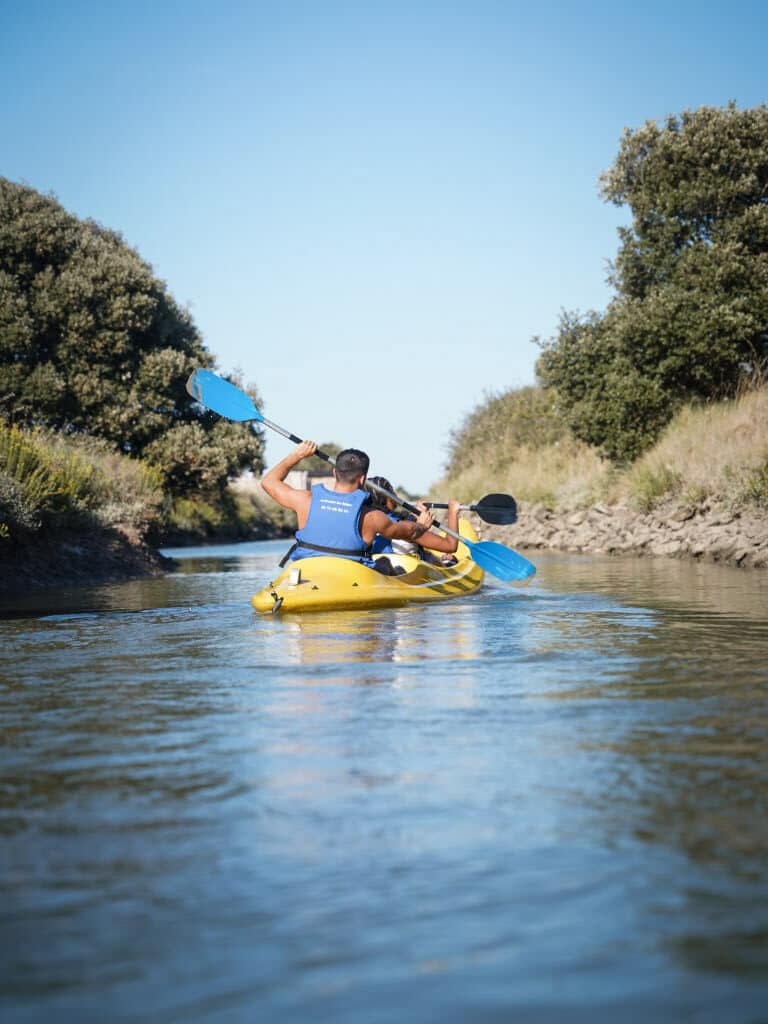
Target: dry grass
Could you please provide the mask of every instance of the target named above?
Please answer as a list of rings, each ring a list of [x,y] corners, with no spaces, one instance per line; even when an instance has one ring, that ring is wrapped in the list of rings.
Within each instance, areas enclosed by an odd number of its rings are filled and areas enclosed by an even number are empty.
[[[768,462],[768,387],[728,401],[684,408],[673,420],[657,444],[628,469],[622,478],[622,490],[640,506],[648,508],[665,497],[672,496],[694,503],[710,498],[735,504],[760,498],[759,480]]]
[[[693,504],[709,499],[733,506],[747,504],[768,508],[768,388],[763,387],[725,402],[686,407],[673,420],[657,444],[625,471],[616,470],[587,446],[567,437],[537,448],[528,444],[511,450],[506,460],[494,466],[487,458],[487,443],[479,459],[448,475],[432,487],[430,496],[439,501],[454,495],[463,501],[475,500],[487,492],[507,491],[526,505],[545,504],[563,511],[601,501],[628,501],[645,511],[672,497]]]
[[[542,504],[565,509],[577,507],[603,499],[608,494],[614,473],[609,464],[600,458],[592,448],[572,439],[564,440],[538,448],[525,446],[518,449],[513,460],[498,469],[489,468],[484,462],[471,464],[459,474],[446,477],[432,488],[432,496],[444,499],[446,495],[468,502],[477,499],[487,492],[510,492],[519,501],[529,504]]]

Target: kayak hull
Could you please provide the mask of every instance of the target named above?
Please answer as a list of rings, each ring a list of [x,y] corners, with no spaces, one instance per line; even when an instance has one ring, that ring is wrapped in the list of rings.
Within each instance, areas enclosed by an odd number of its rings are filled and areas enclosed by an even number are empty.
[[[402,575],[390,576],[353,560],[329,556],[319,556],[290,562],[275,580],[253,596],[252,603],[257,612],[277,614],[400,607],[410,604],[420,604],[449,599],[474,592],[483,584],[484,572],[470,557],[468,547],[461,543],[456,553],[457,563],[451,566],[427,562],[413,555],[396,554],[387,556],[392,565],[401,567],[404,571]],[[460,522],[460,533],[470,541],[476,540],[476,534],[468,523]]]

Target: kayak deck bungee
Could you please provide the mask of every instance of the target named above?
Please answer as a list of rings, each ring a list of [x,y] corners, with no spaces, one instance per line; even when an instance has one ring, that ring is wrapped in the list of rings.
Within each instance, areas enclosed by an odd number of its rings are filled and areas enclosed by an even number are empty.
[[[427,562],[414,555],[389,553],[386,557],[393,566],[403,568],[401,575],[386,575],[355,560],[329,556],[319,556],[291,561],[277,578],[252,597],[253,608],[262,613],[281,613],[400,607],[407,604],[433,602],[468,594],[478,589],[483,582],[484,572],[471,558],[467,547],[461,542],[455,555],[457,562],[451,566]],[[470,524],[462,521],[459,532],[471,542],[477,538]]]

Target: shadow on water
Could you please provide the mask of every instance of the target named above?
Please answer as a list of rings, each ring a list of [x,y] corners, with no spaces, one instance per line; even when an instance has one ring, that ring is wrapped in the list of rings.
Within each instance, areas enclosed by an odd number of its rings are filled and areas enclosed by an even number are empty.
[[[432,607],[288,617],[256,615],[248,604],[286,546],[276,543],[181,552],[179,572],[160,579],[30,598],[0,625],[0,726],[4,757],[0,804],[4,965],[0,967],[0,997],[21,1020],[84,1019],[85,1006],[120,1019],[250,1020],[255,1010],[269,1020],[445,1020],[567,1019],[758,1020],[768,999],[768,671],[768,576],[682,562],[541,555],[537,579],[520,589],[489,582],[478,595]]]

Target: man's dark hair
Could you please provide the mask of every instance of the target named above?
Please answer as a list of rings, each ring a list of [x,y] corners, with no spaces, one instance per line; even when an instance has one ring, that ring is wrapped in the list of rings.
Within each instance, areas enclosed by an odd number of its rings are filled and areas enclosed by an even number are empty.
[[[361,475],[367,475],[370,461],[367,454],[357,449],[344,449],[336,456],[335,471],[337,479],[345,483],[352,483]]]

